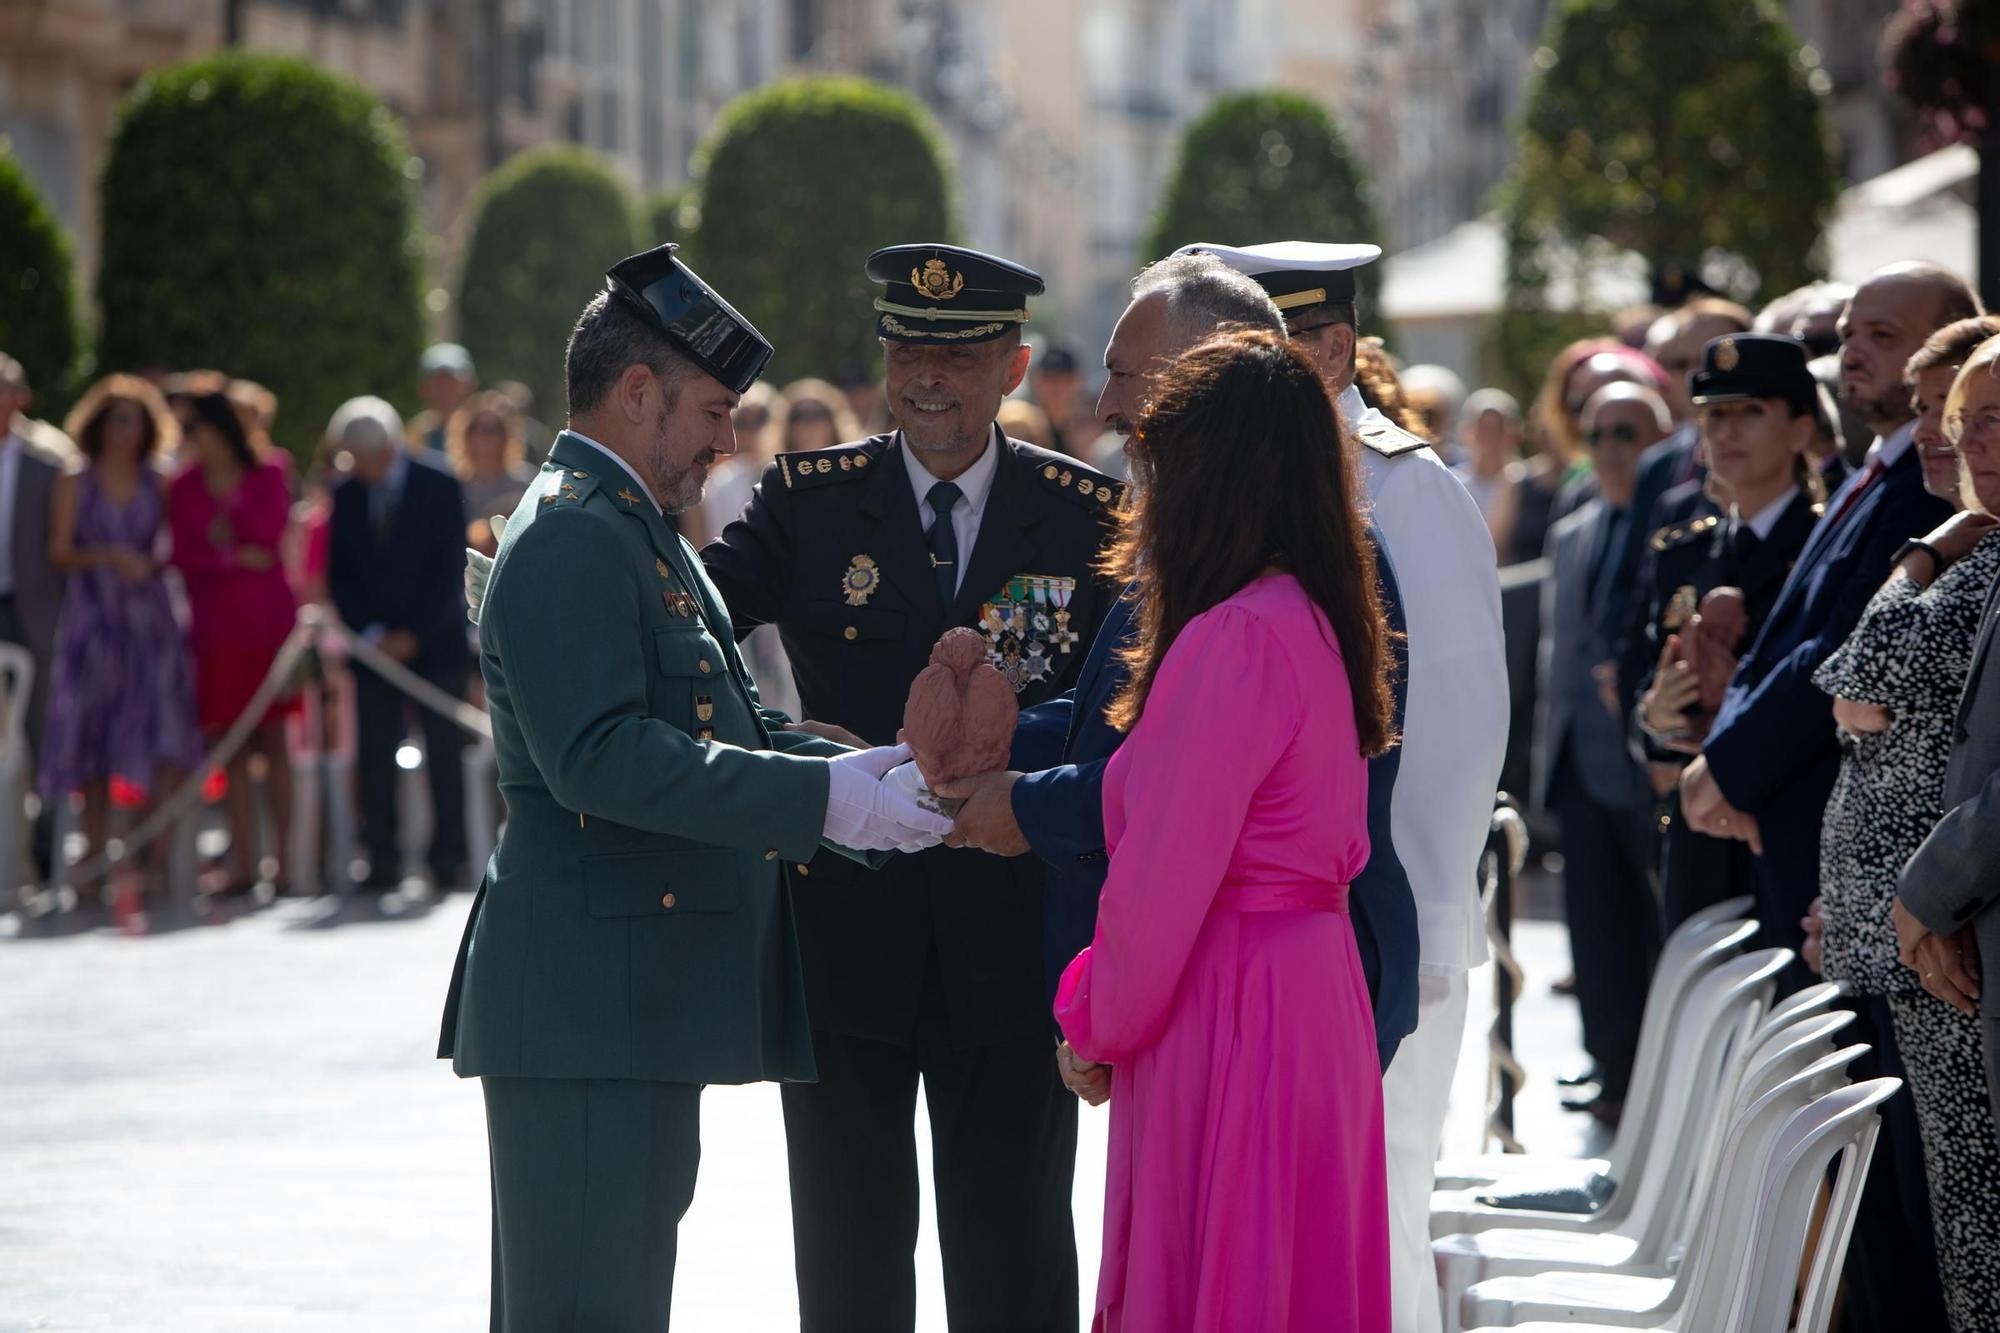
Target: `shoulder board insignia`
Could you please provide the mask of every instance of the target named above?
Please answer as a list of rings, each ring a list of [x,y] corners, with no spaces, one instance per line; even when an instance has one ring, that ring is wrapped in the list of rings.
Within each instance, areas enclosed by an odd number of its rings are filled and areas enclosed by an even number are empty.
[[[1080,503],[1085,503],[1094,508],[1116,507],[1122,501],[1127,485],[1074,462],[1048,460],[1033,468],[1034,474],[1044,486]]]
[[[540,498],[542,505],[552,505],[560,503],[579,503],[597,486],[593,474],[568,470],[558,466],[549,466],[544,472],[541,481],[544,491]]]
[[[1684,524],[1667,526],[1656,531],[1649,542],[1653,551],[1664,551],[1707,533],[1717,525],[1719,519],[1712,515]]]
[[[828,449],[778,455],[776,462],[786,489],[805,489],[835,481],[868,475],[874,461],[873,453],[865,446],[845,446]]]
[[[1428,447],[1428,442],[1388,422],[1372,420],[1360,423],[1356,428],[1356,434],[1364,446],[1386,458],[1396,458]]]

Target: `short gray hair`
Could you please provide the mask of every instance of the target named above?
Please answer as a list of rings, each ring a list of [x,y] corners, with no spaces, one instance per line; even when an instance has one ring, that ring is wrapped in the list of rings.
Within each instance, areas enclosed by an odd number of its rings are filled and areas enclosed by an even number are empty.
[[[398,447],[406,435],[404,423],[399,413],[390,403],[376,396],[359,396],[342,403],[331,416],[326,433],[328,441],[337,447],[373,451]]]
[[[1166,339],[1169,348],[1187,348],[1225,327],[1235,325],[1265,330],[1283,337],[1287,332],[1284,320],[1273,301],[1259,284],[1213,255],[1199,252],[1171,255],[1144,268],[1132,282],[1134,302],[1162,294],[1167,302]]]
[[[607,398],[620,377],[631,365],[644,364],[663,382],[669,408],[677,400],[680,388],[696,369],[693,363],[676,352],[660,332],[606,290],[599,292],[581,313],[570,337],[565,356],[565,383],[568,413],[572,417],[595,410]]]

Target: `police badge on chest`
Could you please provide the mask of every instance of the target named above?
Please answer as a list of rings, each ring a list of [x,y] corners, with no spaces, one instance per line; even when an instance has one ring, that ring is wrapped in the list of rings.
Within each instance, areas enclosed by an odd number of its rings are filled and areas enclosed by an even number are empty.
[[[1067,576],[1019,574],[982,606],[978,627],[988,642],[988,660],[1017,693],[1030,683],[1048,681],[1059,672],[1064,658],[1073,651],[1079,637],[1071,627],[1069,606],[1077,581]]]

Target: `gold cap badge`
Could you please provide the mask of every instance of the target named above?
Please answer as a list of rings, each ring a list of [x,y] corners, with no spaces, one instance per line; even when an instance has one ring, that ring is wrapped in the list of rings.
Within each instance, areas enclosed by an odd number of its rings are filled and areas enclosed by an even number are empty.
[[[933,300],[944,301],[954,299],[964,287],[963,273],[950,273],[942,259],[933,258],[927,261],[921,270],[913,268],[911,272],[911,284],[925,296]]]
[[[1734,370],[1740,362],[1740,354],[1734,341],[1725,337],[1716,348],[1714,360],[1717,369],[1726,373]]]

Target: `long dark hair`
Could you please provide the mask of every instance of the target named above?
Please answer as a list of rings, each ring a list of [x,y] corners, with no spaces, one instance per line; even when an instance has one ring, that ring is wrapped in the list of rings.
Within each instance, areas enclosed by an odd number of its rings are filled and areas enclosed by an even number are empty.
[[[205,423],[222,435],[236,463],[247,474],[257,466],[256,454],[237,407],[223,391],[216,390],[193,395],[188,402],[196,423]]]
[[[1270,567],[1292,574],[1328,618],[1348,672],[1361,752],[1372,757],[1394,743],[1388,635],[1377,584],[1374,549],[1355,501],[1355,473],[1332,402],[1313,363],[1281,336],[1257,329],[1220,333],[1191,349],[1163,370],[1136,429],[1132,450],[1135,498],[1122,515],[1122,530],[1105,560],[1111,575],[1137,583],[1140,611],[1138,640],[1123,653],[1130,680],[1110,708],[1109,719],[1121,731],[1136,725],[1162,658],[1190,620],[1236,593]]]

